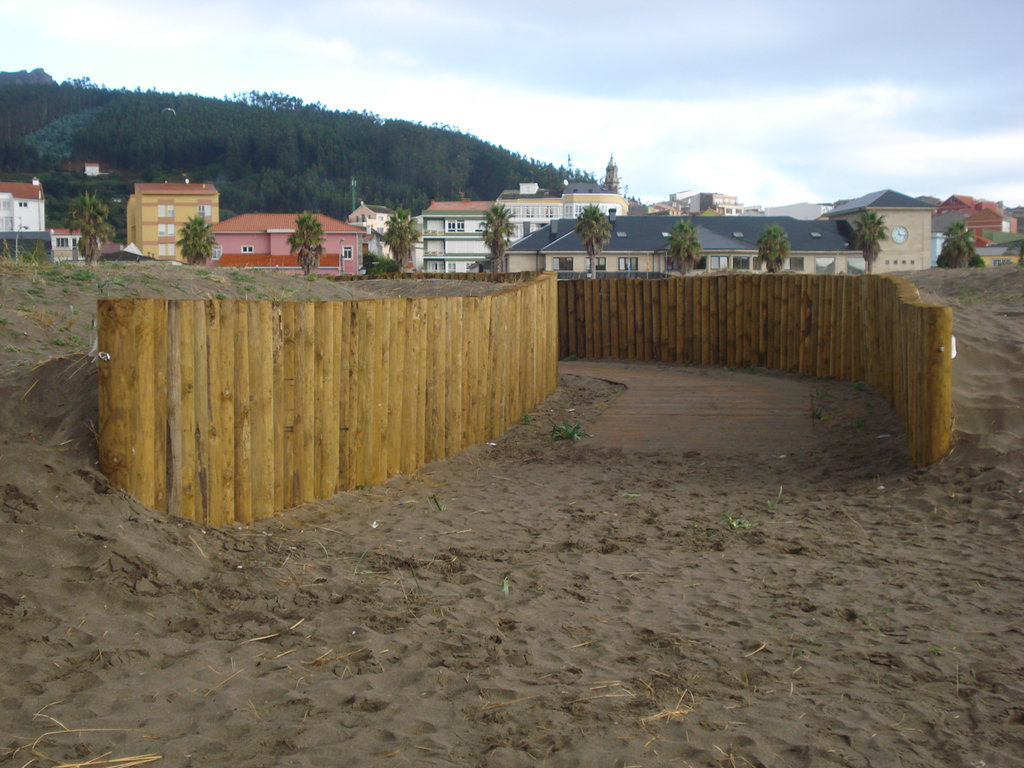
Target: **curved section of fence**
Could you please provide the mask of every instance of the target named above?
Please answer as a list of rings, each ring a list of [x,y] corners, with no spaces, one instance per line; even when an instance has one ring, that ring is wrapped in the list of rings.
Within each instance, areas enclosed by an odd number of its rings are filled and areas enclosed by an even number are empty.
[[[498,292],[484,296],[386,299],[339,302],[280,303],[261,301],[130,299],[100,300],[98,309],[100,466],[111,482],[153,508],[215,526],[255,521],[279,511],[361,485],[372,485],[498,436],[558,385],[555,275],[530,275]]]
[[[915,286],[903,279],[887,276],[746,275],[734,274],[651,280],[577,280],[558,283],[559,357],[643,360],[734,367],[764,367],[811,376],[866,382],[878,390],[896,410],[907,432],[911,459],[920,466],[936,461],[949,450],[952,431],[951,394],[952,309],[920,302]]]

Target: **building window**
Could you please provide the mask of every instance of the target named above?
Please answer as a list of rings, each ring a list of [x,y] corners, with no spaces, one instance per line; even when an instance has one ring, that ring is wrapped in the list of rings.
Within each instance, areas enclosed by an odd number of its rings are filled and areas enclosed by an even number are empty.
[[[465,220],[450,220],[446,222],[447,233],[460,233],[465,232]]]
[[[733,268],[739,270],[749,270],[751,261],[750,256],[735,256],[733,259]]]
[[[221,245],[216,245],[213,247],[212,258],[214,261],[218,260],[221,258],[223,250]]]
[[[207,219],[212,217],[212,204],[199,204],[197,207],[197,215],[201,218]]]
[[[447,272],[452,273],[457,271],[457,262],[447,262],[446,265]]]
[[[174,204],[158,204],[158,218],[174,218],[175,213]]]
[[[158,247],[159,248],[158,252],[160,257],[169,258],[175,257],[176,253],[176,247],[174,243],[160,243]]]
[[[847,270],[848,274],[864,274],[866,270],[865,267],[865,262],[863,257],[847,257]]]
[[[352,260],[353,256],[353,250],[351,246],[345,245],[342,249],[343,260],[347,261]]]
[[[721,270],[727,270],[729,267],[729,256],[710,256],[708,259],[708,267],[710,271]]]
[[[596,257],[596,271],[607,271],[607,262],[606,257]]]
[[[638,257],[618,257],[618,268],[620,272],[638,271]]]
[[[242,245],[240,250],[241,254],[254,254],[254,246],[250,245]]]
[[[28,206],[27,202],[22,201],[18,201],[18,207],[21,208],[27,208]]]
[[[66,249],[70,247],[69,238],[65,237],[56,237],[56,248]]]
[[[171,223],[158,223],[158,237],[175,237],[175,225],[172,221]]]
[[[804,257],[791,257],[786,260],[785,269],[795,272],[803,272],[805,268],[804,261]]]
[[[573,257],[554,257],[553,261],[555,270],[560,271],[573,271]]]
[[[819,257],[815,259],[815,270],[816,274],[835,274],[835,259],[830,257]]]

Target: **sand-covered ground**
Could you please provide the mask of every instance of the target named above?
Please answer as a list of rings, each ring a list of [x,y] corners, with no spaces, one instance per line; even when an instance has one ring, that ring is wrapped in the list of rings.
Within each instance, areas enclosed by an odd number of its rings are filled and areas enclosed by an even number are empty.
[[[613,383],[563,374],[557,392],[502,438],[378,487],[346,493],[252,527],[218,531],[163,517],[109,488],[95,466],[96,376],[87,358],[90,303],[98,296],[171,291],[171,277],[102,268],[90,275],[0,270],[0,766],[186,766],[799,766],[1008,767],[1024,765],[1024,268],[937,271],[911,276],[926,297],[954,305],[958,356],[954,364],[955,445],[946,460],[922,470],[908,463],[891,409],[870,389],[836,382],[815,382],[822,410],[815,443],[792,451],[780,433],[777,453],[686,449],[631,454],[593,441],[552,441],[548,416],[593,427],[622,389]],[[177,270],[173,289],[188,297],[236,291],[287,299],[326,289],[298,277],[277,287]]]

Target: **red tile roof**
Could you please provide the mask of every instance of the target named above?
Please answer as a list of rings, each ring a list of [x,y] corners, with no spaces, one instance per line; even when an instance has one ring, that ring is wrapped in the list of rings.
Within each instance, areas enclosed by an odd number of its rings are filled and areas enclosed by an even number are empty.
[[[14,198],[25,199],[44,200],[44,195],[41,184],[24,183],[14,182],[0,182],[0,192],[11,194]]]
[[[241,215],[215,224],[213,228],[214,232],[222,233],[241,232],[266,232],[270,230],[280,230],[293,231],[297,214],[254,213]],[[338,233],[350,232],[365,233],[364,229],[321,214],[314,214],[315,218],[319,220],[325,232]]]
[[[178,195],[183,194],[208,195],[218,194],[214,185],[210,184],[158,183],[137,183],[134,188],[136,194],[158,194],[162,193]]]

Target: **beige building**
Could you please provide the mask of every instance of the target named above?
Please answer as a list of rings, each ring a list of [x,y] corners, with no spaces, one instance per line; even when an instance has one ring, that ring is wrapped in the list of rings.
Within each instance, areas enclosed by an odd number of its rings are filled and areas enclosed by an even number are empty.
[[[386,206],[370,205],[360,201],[360,205],[347,217],[347,223],[364,227],[367,233],[374,232],[382,235],[386,232],[387,224],[394,211]]]
[[[821,218],[828,220],[846,222],[852,231],[862,211],[874,210],[883,218],[890,237],[882,243],[880,251],[874,263],[873,272],[877,274],[898,271],[924,270],[931,267],[932,217],[935,207],[928,203],[891,190],[882,190],[838,205]]]
[[[127,241],[136,245],[143,255],[160,260],[177,260],[177,241],[180,228],[191,218],[198,215],[213,224],[219,223],[219,193],[212,184],[192,184],[187,183],[141,183],[135,185],[135,192],[131,195],[127,204]]]
[[[504,190],[495,203],[509,208],[513,227],[512,242],[560,218],[576,218],[588,205],[594,205],[607,215],[626,215],[629,211],[629,203],[619,191],[618,169],[613,157],[607,166],[604,183],[600,185],[593,182],[569,182],[558,190],[542,190],[536,182],[521,183],[518,190]]]

